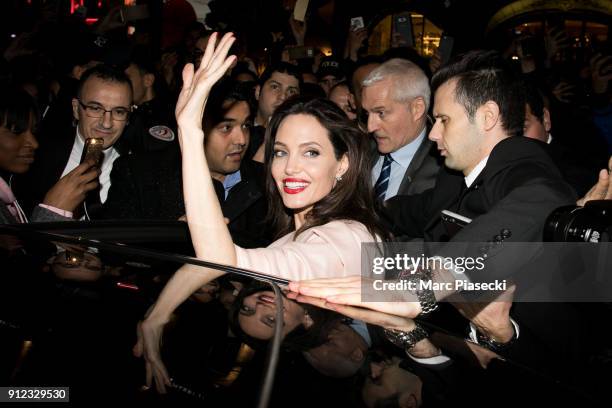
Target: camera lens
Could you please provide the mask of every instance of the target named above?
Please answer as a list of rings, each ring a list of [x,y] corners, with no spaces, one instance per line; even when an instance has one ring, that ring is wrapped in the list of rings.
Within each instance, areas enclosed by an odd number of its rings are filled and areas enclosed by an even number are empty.
[[[599,201],[590,201],[585,207],[569,206],[560,207],[552,212],[547,219],[544,230],[544,241],[557,242],[606,242],[610,241],[610,232],[612,224],[612,201],[608,200],[603,200]]]

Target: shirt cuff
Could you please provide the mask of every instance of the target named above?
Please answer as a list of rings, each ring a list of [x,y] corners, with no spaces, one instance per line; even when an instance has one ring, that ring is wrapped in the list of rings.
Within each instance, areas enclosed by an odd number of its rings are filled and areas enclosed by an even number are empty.
[[[444,354],[441,354],[433,357],[425,358],[418,358],[411,355],[410,353],[406,352],[409,358],[410,358],[414,361],[420,364],[427,365],[437,365],[445,363],[451,360],[452,359]]]
[[[72,218],[73,216],[73,212],[64,210],[51,206],[44,204],[39,204],[39,206],[57,214],[68,218]]]

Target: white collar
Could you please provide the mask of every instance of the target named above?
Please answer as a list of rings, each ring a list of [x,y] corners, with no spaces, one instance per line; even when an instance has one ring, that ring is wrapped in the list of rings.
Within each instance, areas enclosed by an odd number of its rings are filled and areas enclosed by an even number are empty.
[[[422,143],[426,135],[426,128],[424,128],[415,139],[410,142],[394,152],[390,154],[393,160],[399,164],[404,168],[408,168],[416,152]]]
[[[465,176],[465,182],[467,187],[470,187],[482,171],[486,165],[488,160],[489,156],[487,156],[481,160],[467,176]]]

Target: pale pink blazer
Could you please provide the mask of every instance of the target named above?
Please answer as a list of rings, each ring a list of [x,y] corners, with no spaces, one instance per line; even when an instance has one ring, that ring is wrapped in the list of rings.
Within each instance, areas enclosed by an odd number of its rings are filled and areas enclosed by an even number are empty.
[[[362,223],[354,221],[333,221],[321,226],[311,228],[300,234],[294,242],[294,232],[284,236],[266,248],[250,249],[244,249],[236,246],[237,260],[237,266],[294,281],[318,278],[339,277],[361,274],[361,244],[365,242],[375,242],[373,237]]]

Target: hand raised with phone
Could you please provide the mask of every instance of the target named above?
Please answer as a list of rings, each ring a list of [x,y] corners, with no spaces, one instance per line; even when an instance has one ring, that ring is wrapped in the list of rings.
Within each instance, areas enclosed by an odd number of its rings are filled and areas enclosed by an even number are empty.
[[[100,171],[94,160],[89,159],[78,166],[59,180],[47,193],[44,198],[43,203],[50,206],[67,211],[74,211],[85,199],[88,192],[94,189],[98,186],[98,178]]]

